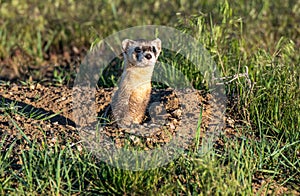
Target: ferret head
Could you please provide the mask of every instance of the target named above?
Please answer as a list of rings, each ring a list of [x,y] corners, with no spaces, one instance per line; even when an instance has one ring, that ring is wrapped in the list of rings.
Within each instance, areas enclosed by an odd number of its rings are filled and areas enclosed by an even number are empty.
[[[122,45],[123,53],[125,61],[129,61],[129,66],[131,65],[141,67],[150,66],[154,66],[161,51],[161,40],[157,38],[157,39],[151,41],[143,40],[132,40],[126,39],[122,41]]]

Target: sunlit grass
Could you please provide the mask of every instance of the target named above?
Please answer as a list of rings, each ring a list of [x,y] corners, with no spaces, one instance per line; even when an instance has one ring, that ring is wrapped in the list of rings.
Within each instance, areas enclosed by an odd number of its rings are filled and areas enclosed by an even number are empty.
[[[165,2],[152,1],[148,3],[133,1],[124,2],[120,1],[83,2],[67,1],[0,1],[0,59],[10,58],[10,53],[16,46],[32,57],[37,65],[45,59],[45,54],[52,50],[60,51],[62,46],[74,45],[87,47],[113,33],[131,26],[148,24],[169,25],[189,34],[205,47],[214,59],[223,77],[229,77],[239,73],[246,73],[247,67],[251,85],[242,76],[226,85],[226,92],[234,107],[228,109],[228,114],[234,116],[240,128],[235,130],[241,135],[230,138],[220,135],[225,144],[221,149],[216,148],[205,154],[200,154],[196,151],[192,151],[182,156],[163,167],[145,171],[134,172],[115,168],[100,161],[87,151],[79,151],[68,144],[63,149],[59,145],[38,147],[37,141],[30,141],[22,129],[11,118],[10,123],[19,131],[22,137],[21,142],[30,143],[30,149],[24,149],[19,155],[13,154],[14,142],[8,146],[1,142],[0,173],[0,193],[21,195],[29,193],[51,195],[88,194],[140,194],[233,195],[253,195],[253,181],[256,175],[263,176],[268,182],[260,189],[261,193],[266,193],[272,184],[287,187],[291,190],[299,190],[300,178],[300,164],[299,160],[300,146],[300,81],[299,33],[300,1],[290,1],[280,2],[268,0],[238,1],[234,2],[204,1],[193,3],[188,1],[172,2]],[[197,75],[197,69],[188,61],[165,50],[161,57],[162,62],[170,64],[179,69],[191,80],[195,88],[201,89],[205,88],[202,75]],[[118,78],[116,70],[108,68],[106,77],[100,78],[100,84],[106,87],[115,86]],[[73,75],[57,68],[53,73],[55,85],[60,86]],[[0,115],[8,115],[22,112],[13,105],[6,105],[1,102]],[[40,120],[49,120],[33,112],[23,116]],[[12,164],[14,156],[18,156],[22,163],[19,168]],[[1,141],[5,141],[5,134],[1,134]],[[201,143],[196,139],[196,145]]]

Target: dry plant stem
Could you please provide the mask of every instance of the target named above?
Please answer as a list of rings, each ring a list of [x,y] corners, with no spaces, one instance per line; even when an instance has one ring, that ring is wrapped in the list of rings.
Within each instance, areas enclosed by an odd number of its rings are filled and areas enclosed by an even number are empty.
[[[248,67],[246,66],[245,65],[246,71],[245,73],[234,74],[236,75],[224,77],[218,78],[214,78],[214,80],[225,80],[230,79],[229,81],[225,82],[217,82],[216,85],[220,85],[229,84],[238,79],[241,77],[245,77],[248,83],[250,89],[252,89],[253,86],[251,85],[253,85],[249,77],[248,71]]]

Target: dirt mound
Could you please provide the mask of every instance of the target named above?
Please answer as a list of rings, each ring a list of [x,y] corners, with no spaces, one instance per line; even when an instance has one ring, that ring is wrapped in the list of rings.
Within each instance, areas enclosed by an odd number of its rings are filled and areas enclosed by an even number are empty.
[[[36,141],[42,145],[46,142],[50,146],[54,146],[56,142],[63,147],[68,143],[78,149],[82,149],[82,135],[78,132],[73,115],[73,89],[63,86],[58,87],[54,86],[44,86],[40,84],[22,86],[15,84],[1,84],[0,93],[1,106],[0,111],[0,133],[2,140],[7,148],[14,142],[14,151],[17,155],[23,149],[29,149],[32,141]],[[153,89],[151,99],[146,117],[145,122],[137,127],[125,128],[120,127],[112,120],[107,122],[99,131],[112,140],[116,147],[121,147],[128,144],[141,147],[146,150],[168,143],[174,135],[178,134],[178,127],[187,130],[182,136],[182,140],[191,144],[194,139],[197,130],[188,129],[189,124],[195,124],[199,118],[200,109],[202,108],[202,115],[201,128],[202,132],[207,131],[213,122],[212,119],[219,114],[215,112],[219,106],[212,104],[216,102],[211,95],[200,91],[191,92],[195,95],[183,93],[181,99],[178,93],[171,89]],[[102,116],[109,106],[114,89],[112,88],[101,88],[95,91],[95,96],[98,118]],[[183,110],[188,109],[189,119],[194,118],[194,123],[184,121]],[[154,126],[158,123],[153,116],[164,116],[164,122],[159,124],[163,126]],[[142,132],[139,130],[148,126],[148,132]],[[183,100],[188,100],[187,106],[180,102]]]

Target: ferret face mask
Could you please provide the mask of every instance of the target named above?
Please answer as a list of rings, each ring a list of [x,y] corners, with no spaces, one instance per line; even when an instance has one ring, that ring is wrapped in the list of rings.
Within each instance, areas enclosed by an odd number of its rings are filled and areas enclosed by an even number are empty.
[[[157,39],[151,41],[143,40],[131,40],[127,39],[123,40],[122,45],[124,59],[129,62],[130,65],[141,67],[150,66],[154,66],[161,51],[161,40],[157,38]]]

